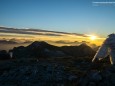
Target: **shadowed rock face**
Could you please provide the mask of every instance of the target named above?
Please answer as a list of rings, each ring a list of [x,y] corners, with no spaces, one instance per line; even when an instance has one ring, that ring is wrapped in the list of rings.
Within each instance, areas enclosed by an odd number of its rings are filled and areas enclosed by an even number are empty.
[[[79,86],[114,86],[115,84],[115,80],[114,82],[115,78],[115,66],[111,66],[111,67],[104,69],[106,70],[98,71],[94,70],[96,71],[92,70],[90,70],[89,74],[88,72],[86,76],[82,77],[80,83],[79,81]]]
[[[16,86],[16,85],[23,86],[44,86],[49,85],[47,86],[55,85],[56,85],[56,84],[60,86],[60,85],[66,83],[64,82],[71,81],[77,79],[77,78],[74,74],[66,73],[64,70],[64,66],[58,64],[41,61],[39,62],[33,62],[25,61],[27,62],[20,61],[22,62],[16,62],[18,63],[13,62],[6,62],[6,65],[5,66],[0,68],[1,70],[5,70],[4,72],[0,73],[0,86],[4,86],[3,85],[7,86],[11,85]],[[0,66],[3,65],[5,64],[0,64]],[[18,64],[18,68],[16,65]],[[25,64],[27,65],[24,65]]]
[[[0,63],[0,86],[11,86],[9,85],[16,86],[50,86],[54,85],[55,86],[74,86],[115,86],[115,81],[114,83],[115,77],[115,67],[113,66],[107,68],[100,71],[95,69],[95,70],[90,69],[82,75],[80,75],[80,70],[78,70],[79,68],[77,66],[81,66],[79,67],[82,68],[81,72],[87,71],[86,70],[86,68],[83,68],[82,65],[84,65],[88,69],[87,65],[91,65],[90,63],[86,62],[80,62],[78,63],[74,70],[65,70],[66,68],[68,69],[69,67],[69,66],[61,64],[54,62],[49,62],[46,60],[32,60],[34,59],[29,60],[25,59],[27,60],[8,61]],[[75,71],[76,69],[76,72],[69,72],[71,71]],[[72,67],[71,65],[70,68]]]
[[[32,58],[35,57],[33,58],[46,57],[56,57],[65,56],[65,52],[64,54],[62,50],[61,52],[61,48],[54,46],[42,41],[43,42],[36,41],[26,47],[20,46],[21,47],[16,47],[12,50],[11,50],[13,53],[13,57],[16,58]]]
[[[43,41],[36,41],[34,42],[28,46],[26,47],[30,49],[34,48],[38,48],[38,47],[42,48],[46,48],[51,50],[55,50],[60,49],[58,47],[51,45]]]
[[[79,57],[90,56],[94,56],[95,52],[92,48],[85,44],[81,44],[80,46],[66,46],[62,47],[62,50],[66,53],[72,56],[78,57],[81,56]]]

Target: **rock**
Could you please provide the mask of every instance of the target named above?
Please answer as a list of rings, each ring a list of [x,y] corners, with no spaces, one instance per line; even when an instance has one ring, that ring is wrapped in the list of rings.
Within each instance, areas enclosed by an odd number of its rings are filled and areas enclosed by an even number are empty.
[[[53,51],[55,50],[50,50],[46,48],[45,50],[44,48],[44,54],[48,57],[55,57],[53,58],[57,57],[61,57],[59,58],[66,56],[66,54],[61,51],[57,50]]]
[[[0,53],[0,60],[10,59],[11,58],[9,53],[5,50],[1,50]]]
[[[98,86],[93,82],[89,82],[88,86]]]
[[[98,86],[107,86],[106,83],[102,82],[98,83]]]
[[[77,57],[91,56],[94,56],[96,52],[90,47],[86,44],[84,43],[78,46],[64,46],[60,48],[66,53],[66,54]]]
[[[78,77],[74,75],[70,75],[68,78],[68,80],[73,81],[73,80],[77,80],[78,78]]]
[[[113,65],[108,69],[106,69],[112,73],[115,73],[115,65]]]
[[[90,71],[92,72],[88,75],[91,82],[92,81],[98,82],[103,79],[102,78],[102,77],[98,71]]]
[[[43,58],[54,57],[62,57],[67,55],[62,51],[60,47],[54,46],[42,41],[36,41],[26,47],[22,46],[16,47],[12,49],[14,50],[10,50],[10,53],[12,53],[12,57],[15,58],[38,58],[45,57]]]
[[[107,70],[105,70],[100,73],[103,78],[106,79],[110,77],[111,76],[111,72]]]
[[[110,78],[110,82],[114,85],[115,85],[115,74],[112,74]]]
[[[87,86],[89,82],[89,79],[86,75],[85,77],[81,77],[78,83],[79,86]]]

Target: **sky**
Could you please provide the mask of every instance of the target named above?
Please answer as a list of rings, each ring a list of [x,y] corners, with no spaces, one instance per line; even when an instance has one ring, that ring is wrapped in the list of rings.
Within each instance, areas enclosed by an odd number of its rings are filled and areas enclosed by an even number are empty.
[[[107,1],[110,2],[114,2],[115,0],[0,0],[0,26],[12,27],[19,28],[27,28],[42,29],[54,31],[68,32],[86,34],[91,34],[98,35],[102,37],[106,37],[108,34],[113,33],[115,32],[115,3],[109,4],[99,4],[99,3],[95,5],[94,1],[95,2],[103,1],[103,2]]]

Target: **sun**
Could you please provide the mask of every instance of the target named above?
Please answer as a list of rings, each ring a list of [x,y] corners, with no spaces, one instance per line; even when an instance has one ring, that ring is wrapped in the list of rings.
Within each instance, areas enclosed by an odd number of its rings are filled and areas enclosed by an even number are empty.
[[[96,38],[96,36],[90,36],[91,41],[92,40],[95,40]]]

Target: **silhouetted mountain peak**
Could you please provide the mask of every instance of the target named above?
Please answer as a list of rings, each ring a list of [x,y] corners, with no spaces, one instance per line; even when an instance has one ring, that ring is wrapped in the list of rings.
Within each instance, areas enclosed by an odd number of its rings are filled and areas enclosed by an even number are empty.
[[[48,42],[40,41],[36,41],[26,47],[18,47],[13,49],[12,51],[14,56],[12,56],[18,58],[23,57],[21,58],[25,57],[23,58],[28,57],[26,58],[31,57],[29,58],[34,57],[55,57],[64,56],[66,55],[78,57],[79,56],[93,56],[95,54],[95,50],[94,52],[93,49],[86,44],[84,44],[84,43],[79,46],[69,46],[59,47],[46,43]]]
[[[78,46],[78,47],[82,49],[83,48],[93,49],[85,43],[82,43],[82,44]]]
[[[33,43],[28,46],[29,47],[40,47],[43,46],[41,47],[48,45],[49,45],[49,44],[43,41],[34,41]]]
[[[36,41],[34,42],[28,46],[27,47],[27,48],[32,49],[36,49],[37,48],[42,49],[46,49],[46,48],[50,50],[55,50],[60,49],[58,47],[47,43],[48,42],[40,41]]]
[[[79,45],[80,47],[89,46],[85,43],[81,43],[83,44]]]
[[[92,48],[85,43],[82,44],[78,46],[66,46],[62,47],[62,50],[66,53],[73,56],[93,56],[95,53]]]

